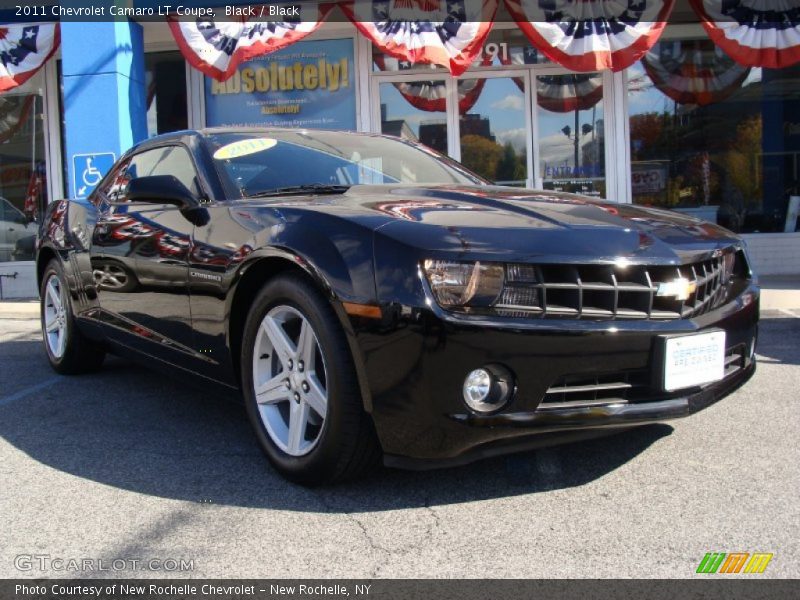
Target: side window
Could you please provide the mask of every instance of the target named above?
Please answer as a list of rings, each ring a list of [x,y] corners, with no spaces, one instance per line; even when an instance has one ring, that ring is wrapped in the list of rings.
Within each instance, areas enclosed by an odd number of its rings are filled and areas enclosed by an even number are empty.
[[[183,146],[168,146],[143,152],[132,157],[128,170],[128,180],[144,176],[173,175],[193,193],[197,195],[199,191],[196,178],[196,173],[188,151]]]
[[[125,194],[129,182],[138,177],[158,175],[173,175],[195,195],[199,195],[199,188],[193,163],[187,150],[181,146],[167,146],[142,152],[133,156],[123,163],[120,163],[100,188],[101,193],[105,195],[108,201],[118,203],[126,201]]]

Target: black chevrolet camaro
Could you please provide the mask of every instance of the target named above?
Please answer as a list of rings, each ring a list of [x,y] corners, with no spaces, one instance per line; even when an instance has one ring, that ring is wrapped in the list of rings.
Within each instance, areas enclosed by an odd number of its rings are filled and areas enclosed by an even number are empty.
[[[311,484],[352,478],[380,460],[394,466],[423,467],[450,464],[692,414],[731,392],[753,374],[760,295],[741,239],[718,226],[667,211],[617,204],[562,193],[494,186],[424,146],[379,135],[305,130],[226,128],[168,134],[141,143],[122,156],[87,200],[63,200],[50,204],[36,244],[44,347],[55,371],[72,374],[99,368],[107,352],[140,358],[176,376],[241,390],[257,440],[274,466],[289,479]]]

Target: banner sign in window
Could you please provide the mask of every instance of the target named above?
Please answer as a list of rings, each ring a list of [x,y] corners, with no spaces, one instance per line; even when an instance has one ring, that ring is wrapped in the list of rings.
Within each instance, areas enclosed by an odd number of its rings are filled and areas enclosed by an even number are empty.
[[[317,41],[298,42],[283,50],[262,56],[241,64],[237,70],[228,80],[221,82],[205,77],[206,126],[257,126],[266,125],[279,127],[356,130],[356,110],[353,39]]]

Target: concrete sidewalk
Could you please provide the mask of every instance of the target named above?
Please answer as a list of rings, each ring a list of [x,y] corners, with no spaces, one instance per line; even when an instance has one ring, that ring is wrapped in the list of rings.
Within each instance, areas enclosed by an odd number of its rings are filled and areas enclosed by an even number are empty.
[[[30,319],[39,318],[39,302],[37,298],[30,300],[4,300],[0,301],[0,319]]]
[[[773,311],[777,310],[800,311],[800,275],[792,276],[769,276],[760,278],[760,284],[762,288],[761,309]],[[0,301],[0,319],[24,319],[39,318],[39,304],[37,299],[29,300]]]

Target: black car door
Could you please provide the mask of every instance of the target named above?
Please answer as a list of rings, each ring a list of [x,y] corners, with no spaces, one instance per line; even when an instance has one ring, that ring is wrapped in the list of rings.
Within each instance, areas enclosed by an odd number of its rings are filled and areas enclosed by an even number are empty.
[[[157,175],[174,175],[194,194],[201,195],[195,167],[188,149],[181,145],[172,144],[148,149],[134,155],[118,167],[104,183],[105,189],[99,190],[101,202],[91,250],[91,264],[103,320],[110,326],[109,335],[119,342],[156,357],[180,363],[180,359],[198,359],[198,354],[193,350],[188,286],[188,263],[193,225],[176,206],[158,202],[130,202],[126,195],[127,184],[138,177]]]

